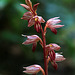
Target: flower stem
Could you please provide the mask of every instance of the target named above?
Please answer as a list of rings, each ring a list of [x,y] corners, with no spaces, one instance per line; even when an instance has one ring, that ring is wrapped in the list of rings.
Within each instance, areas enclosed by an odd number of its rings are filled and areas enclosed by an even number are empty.
[[[41,30],[43,41],[43,47],[44,57],[44,61],[45,71],[45,75],[48,75],[48,72],[47,61],[46,48],[45,50],[46,42],[44,32],[42,27],[41,25]]]

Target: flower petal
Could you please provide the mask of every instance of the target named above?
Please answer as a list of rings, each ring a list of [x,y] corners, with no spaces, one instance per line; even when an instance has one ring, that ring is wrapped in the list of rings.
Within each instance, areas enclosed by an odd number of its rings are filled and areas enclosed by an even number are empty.
[[[32,36],[27,36],[27,38],[32,40],[35,39],[33,40],[39,39],[39,36],[35,35],[30,35]]]
[[[39,41],[40,39],[37,35],[33,35],[29,36],[25,35],[21,35],[27,37],[27,40],[21,44],[25,44],[26,45],[34,43]]]
[[[38,18],[40,23],[44,23],[46,21],[40,16],[38,16]]]
[[[51,62],[51,63],[55,70],[57,70],[58,66],[56,62],[55,61]]]
[[[29,11],[30,9],[30,7],[24,4],[19,4]]]
[[[32,50],[34,53],[37,45],[36,41],[34,44],[33,42]]]
[[[55,54],[54,50],[53,50],[49,52],[50,59],[51,61],[55,60]]]
[[[65,26],[63,25],[53,25],[53,28],[59,28]]]
[[[33,7],[33,10],[36,11],[39,4],[38,2],[37,5],[36,3]]]
[[[32,7],[32,2],[29,0],[25,0],[26,4],[31,7]]]
[[[35,23],[34,27],[39,34],[40,30],[41,27],[39,23]]]
[[[56,51],[60,50],[61,47],[58,45],[54,43],[50,43],[52,44],[49,44],[51,49],[56,50]]]
[[[35,18],[31,18],[28,23],[28,27],[30,27],[35,24]]]
[[[57,34],[57,30],[54,28],[52,28],[51,31],[55,34]]]
[[[55,53],[55,60],[56,62],[63,61],[67,58],[62,57],[64,56],[58,53]]]
[[[60,18],[59,20],[58,18],[60,17],[56,17],[49,19],[47,22],[48,25],[54,25],[61,22]]]
[[[23,17],[20,19],[28,20],[32,18],[32,13],[31,12],[28,12],[24,13]]]
[[[26,41],[21,44],[29,45],[27,44],[31,44],[35,41],[33,40],[26,40]]]

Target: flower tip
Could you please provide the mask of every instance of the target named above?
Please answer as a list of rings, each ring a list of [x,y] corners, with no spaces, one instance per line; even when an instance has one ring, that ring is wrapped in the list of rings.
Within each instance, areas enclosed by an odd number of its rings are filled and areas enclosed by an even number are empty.
[[[24,35],[22,34],[23,37],[27,37],[27,35]]]
[[[25,42],[21,43],[24,44],[24,43]]]
[[[57,33],[58,32],[54,32],[55,36]]]
[[[23,19],[22,17],[21,19]]]
[[[55,64],[53,66],[56,71],[58,67],[58,66],[55,62]]]
[[[41,3],[36,3],[39,4]]]
[[[66,60],[66,58],[63,59]]]
[[[23,73],[26,73],[26,71],[23,71]]]
[[[62,27],[64,26],[63,24]]]
[[[57,51],[61,49],[61,47],[59,45],[56,50],[57,50]]]
[[[23,67],[23,69],[26,69],[26,67]]]
[[[52,28],[51,31],[55,34],[57,34],[57,30],[54,28]]]
[[[24,7],[25,4],[19,4]]]
[[[41,3],[38,3],[34,5],[39,5]]]
[[[21,3],[20,5],[22,5]]]
[[[30,27],[30,24],[27,26]]]

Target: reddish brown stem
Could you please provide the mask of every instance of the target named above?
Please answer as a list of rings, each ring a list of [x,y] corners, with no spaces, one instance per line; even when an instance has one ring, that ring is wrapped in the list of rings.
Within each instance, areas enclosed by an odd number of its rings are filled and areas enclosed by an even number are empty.
[[[41,25],[41,29],[43,41],[43,47],[44,57],[44,61],[45,71],[45,75],[48,75],[48,72],[47,61],[46,48],[45,50],[46,42],[44,32],[42,27]]]

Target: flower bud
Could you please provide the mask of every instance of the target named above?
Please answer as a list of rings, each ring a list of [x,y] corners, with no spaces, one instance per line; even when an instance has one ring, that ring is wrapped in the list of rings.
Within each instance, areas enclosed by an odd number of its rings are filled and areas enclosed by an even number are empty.
[[[32,7],[32,2],[29,0],[25,0],[26,4],[31,7]]]

